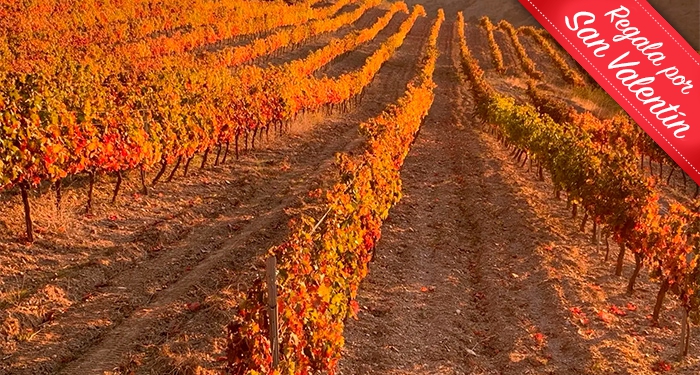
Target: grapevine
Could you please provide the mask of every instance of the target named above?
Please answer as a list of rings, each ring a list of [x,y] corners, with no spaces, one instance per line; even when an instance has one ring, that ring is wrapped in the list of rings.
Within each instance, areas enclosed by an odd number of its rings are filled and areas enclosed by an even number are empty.
[[[540,114],[533,106],[516,104],[514,100],[496,93],[483,78],[483,74],[466,46],[466,42],[461,40],[462,64],[471,83],[478,101],[486,103],[477,108],[481,116],[486,119],[504,142],[528,153],[538,161],[541,177],[543,168],[549,171],[556,191],[565,190],[569,200],[586,208],[595,222],[604,225],[621,247],[615,273],[619,275],[626,248],[630,248],[635,256],[635,269],[628,286],[630,293],[642,265],[651,262],[652,272],[661,282],[653,317],[656,322],[665,295],[672,285],[688,310],[698,307],[689,296],[695,295],[695,276],[698,272],[696,260],[698,249],[695,245],[697,235],[691,229],[699,225],[698,216],[675,204],[667,215],[660,216],[658,198],[652,180],[645,177],[637,166],[635,154],[614,145],[601,147],[602,142],[591,129],[602,129],[592,116],[561,112],[557,114],[561,119],[574,121],[578,125],[564,126],[557,123],[547,114]],[[463,28],[463,17],[458,17],[458,28]],[[623,120],[611,120],[615,128]],[[624,137],[615,138],[624,141]]]
[[[428,45],[423,54],[421,72],[409,83],[405,95],[378,116],[359,126],[368,137],[366,151],[356,157],[343,154],[338,157],[339,178],[333,188],[326,192],[325,206],[329,210],[320,224],[308,216],[295,220],[294,232],[287,242],[271,250],[277,257],[280,271],[278,303],[280,307],[281,357],[280,368],[273,373],[269,352],[268,327],[263,300],[263,280],[256,281],[239,305],[239,319],[229,325],[228,359],[231,373],[237,374],[266,372],[272,373],[306,374],[321,371],[335,373],[343,341],[342,334],[345,318],[357,313],[358,305],[355,300],[360,281],[366,276],[374,245],[379,238],[382,221],[387,217],[388,211],[401,197],[401,189],[399,171],[423,119],[432,105],[434,84],[432,78],[437,56],[436,40],[444,15],[441,10],[431,29]]]
[[[532,37],[544,50],[561,72],[566,82],[576,86],[584,86],[585,82],[581,76],[576,71],[570,67],[566,61],[538,31],[534,27],[528,26],[520,29],[523,33]]]
[[[538,80],[542,78],[542,73],[537,70],[534,63],[527,54],[526,50],[520,42],[518,37],[518,33],[512,25],[508,22],[504,20],[501,20],[498,25],[498,27],[505,31],[508,35],[513,45],[520,60],[522,66],[524,70],[527,74],[533,78]]]
[[[488,42],[492,58],[494,62],[496,69],[499,73],[504,74],[506,70],[504,64],[502,53],[494,37],[494,26],[488,17],[484,15],[480,20],[481,25],[486,32]]]

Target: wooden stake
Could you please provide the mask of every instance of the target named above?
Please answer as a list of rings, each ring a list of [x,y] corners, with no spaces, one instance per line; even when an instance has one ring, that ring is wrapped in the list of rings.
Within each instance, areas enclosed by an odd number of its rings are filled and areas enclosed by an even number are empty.
[[[278,328],[278,314],[277,297],[276,274],[276,256],[270,256],[266,262],[266,277],[268,288],[268,311],[270,331],[271,352],[273,360],[273,368],[277,368],[279,361],[279,351]]]
[[[598,232],[597,227],[597,222],[594,217],[593,223],[592,234],[592,242],[594,245],[598,245],[598,240],[597,236]]]
[[[29,183],[25,181],[20,183],[20,187],[22,199],[24,207],[25,217],[26,230],[27,238],[28,242],[34,242],[33,231],[33,225],[32,221],[28,196]]]

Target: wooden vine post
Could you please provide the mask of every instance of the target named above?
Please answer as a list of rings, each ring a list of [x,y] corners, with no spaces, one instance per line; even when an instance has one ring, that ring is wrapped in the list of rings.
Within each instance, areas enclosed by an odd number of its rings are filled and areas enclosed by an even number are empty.
[[[277,368],[279,361],[279,351],[278,328],[278,312],[277,297],[276,274],[276,256],[270,256],[266,262],[266,279],[268,287],[268,312],[270,327],[270,333],[271,351],[273,362],[273,368]]]
[[[33,223],[31,217],[31,211],[29,202],[28,191],[30,187],[29,183],[23,180],[20,185],[21,194],[24,208],[26,229],[27,239],[30,243],[34,241],[33,232]]]

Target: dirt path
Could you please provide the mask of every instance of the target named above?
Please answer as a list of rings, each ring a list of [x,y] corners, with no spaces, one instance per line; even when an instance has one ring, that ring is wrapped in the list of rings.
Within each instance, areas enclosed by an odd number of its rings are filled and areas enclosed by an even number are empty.
[[[506,74],[512,76],[522,78],[526,78],[527,76],[523,69],[512,42],[506,33],[498,27],[493,30],[494,38],[502,53],[504,65],[506,69]],[[497,24],[496,19],[491,21]]]
[[[467,22],[465,25],[465,37],[468,41],[470,50],[472,54],[478,61],[484,71],[489,71],[494,69],[494,64],[490,49],[487,42],[487,35],[486,30],[477,23],[473,23]]]
[[[535,65],[535,69],[543,74],[543,78],[542,81],[550,84],[555,87],[565,87],[569,86],[564,79],[561,70],[557,68],[553,60],[531,36],[526,35],[522,32],[518,32],[518,39],[525,49],[528,55]]]
[[[470,97],[456,87],[457,78],[449,55],[442,54],[436,74],[437,91],[435,103],[402,172],[406,197],[393,211],[387,223],[369,275],[361,290],[360,303],[363,307],[359,320],[351,322],[346,329],[347,353],[341,367],[343,374],[457,374],[501,371],[505,373],[523,374],[542,365],[526,359],[544,359],[547,355],[562,361],[551,369],[558,373],[580,373],[576,358],[585,357],[569,344],[572,339],[571,329],[561,315],[557,299],[544,292],[546,277],[541,270],[535,248],[554,237],[549,231],[536,229],[536,218],[506,178],[511,168],[483,137],[463,109],[469,108]],[[558,337],[548,351],[533,350],[535,330]],[[449,51],[450,33],[445,32],[441,42],[443,52]],[[510,362],[508,356],[521,355],[519,360]]]
[[[361,312],[357,321],[349,321],[345,331],[346,347],[341,364],[341,374],[653,374],[653,367],[666,363],[682,374],[697,374],[698,362],[693,356],[678,363],[676,358],[680,312],[675,301],[667,301],[661,328],[651,326],[647,317],[657,285],[644,275],[634,296],[624,294],[625,278],[611,276],[612,265],[603,262],[604,245],[592,245],[589,233],[580,233],[564,201],[554,199],[549,181],[539,181],[536,175],[512,160],[507,151],[474,120],[472,99],[468,90],[459,87],[449,56],[442,55],[436,74],[436,101],[405,164],[402,175],[405,197],[390,213],[367,278],[360,289]],[[441,51],[450,51],[449,41],[442,40]],[[629,259],[624,274],[632,271]],[[690,348],[698,345],[695,337]]]

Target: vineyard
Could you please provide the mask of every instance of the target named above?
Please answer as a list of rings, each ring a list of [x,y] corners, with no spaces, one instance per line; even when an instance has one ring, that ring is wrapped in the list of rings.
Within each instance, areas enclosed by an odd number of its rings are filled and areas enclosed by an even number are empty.
[[[673,162],[517,2],[341,0],[267,1],[148,0],[71,2],[30,0],[0,4],[0,286],[0,374],[639,374],[700,372],[700,187]]]

